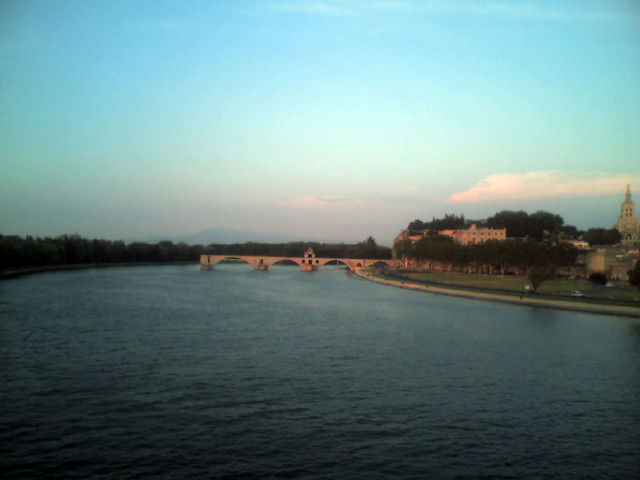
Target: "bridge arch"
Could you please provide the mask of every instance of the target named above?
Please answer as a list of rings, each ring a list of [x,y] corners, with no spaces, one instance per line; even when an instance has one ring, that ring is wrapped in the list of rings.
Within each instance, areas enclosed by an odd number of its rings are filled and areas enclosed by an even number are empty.
[[[276,264],[285,265],[294,265],[301,266],[300,261],[292,257],[293,258],[281,258],[274,261],[269,265],[278,265]]]
[[[249,260],[246,259],[241,256],[225,256],[224,258],[220,258],[219,261],[233,260],[234,261],[241,261],[249,263]]]
[[[333,265],[341,265],[345,266],[350,269],[351,269],[351,267],[347,261],[346,259],[334,258],[329,258],[325,259],[320,259],[323,260],[319,264],[319,266],[326,266],[330,264]]]

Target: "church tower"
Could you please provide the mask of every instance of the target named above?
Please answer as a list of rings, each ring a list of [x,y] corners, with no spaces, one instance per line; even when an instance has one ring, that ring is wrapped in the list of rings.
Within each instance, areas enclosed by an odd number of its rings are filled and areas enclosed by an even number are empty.
[[[622,234],[622,243],[628,245],[640,241],[640,219],[637,219],[635,213],[635,205],[631,198],[630,185],[627,186],[624,202],[621,205],[620,215],[614,227]]]

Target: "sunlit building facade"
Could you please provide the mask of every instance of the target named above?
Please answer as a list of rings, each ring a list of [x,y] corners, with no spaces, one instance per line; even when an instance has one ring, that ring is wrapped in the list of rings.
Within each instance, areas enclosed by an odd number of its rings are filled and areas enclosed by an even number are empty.
[[[497,240],[501,241],[506,239],[506,228],[501,229],[487,228],[479,228],[473,223],[469,228],[465,229],[447,230],[440,231],[439,234],[453,238],[456,242],[462,245],[476,244],[483,243],[489,240]]]
[[[620,215],[614,227],[619,231],[622,237],[622,244],[624,245],[631,246],[640,242],[640,220],[636,216],[634,202],[631,200],[630,185],[627,185],[627,188],[624,201],[621,205]]]

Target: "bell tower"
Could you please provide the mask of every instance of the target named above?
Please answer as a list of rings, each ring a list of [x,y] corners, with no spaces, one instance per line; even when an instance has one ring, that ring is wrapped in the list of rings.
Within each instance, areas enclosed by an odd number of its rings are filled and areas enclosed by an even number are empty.
[[[627,185],[626,190],[625,199],[621,206],[621,213],[620,218],[635,218],[635,203],[631,200],[630,185]]]
[[[621,204],[620,215],[614,227],[622,234],[622,244],[631,245],[640,240],[640,219],[636,219],[636,214],[635,205],[631,198],[630,185],[627,185],[624,202]]]

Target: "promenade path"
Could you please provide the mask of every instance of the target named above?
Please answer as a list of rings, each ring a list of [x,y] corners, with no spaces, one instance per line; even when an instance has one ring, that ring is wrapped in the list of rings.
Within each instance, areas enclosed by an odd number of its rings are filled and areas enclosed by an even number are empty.
[[[466,298],[501,302],[532,307],[557,309],[575,311],[640,318],[640,307],[619,305],[609,305],[584,302],[578,299],[574,300],[549,299],[526,295],[519,296],[457,289],[453,289],[436,286],[431,286],[403,281],[380,278],[366,272],[355,271],[357,275],[364,279],[383,284],[406,289]]]

